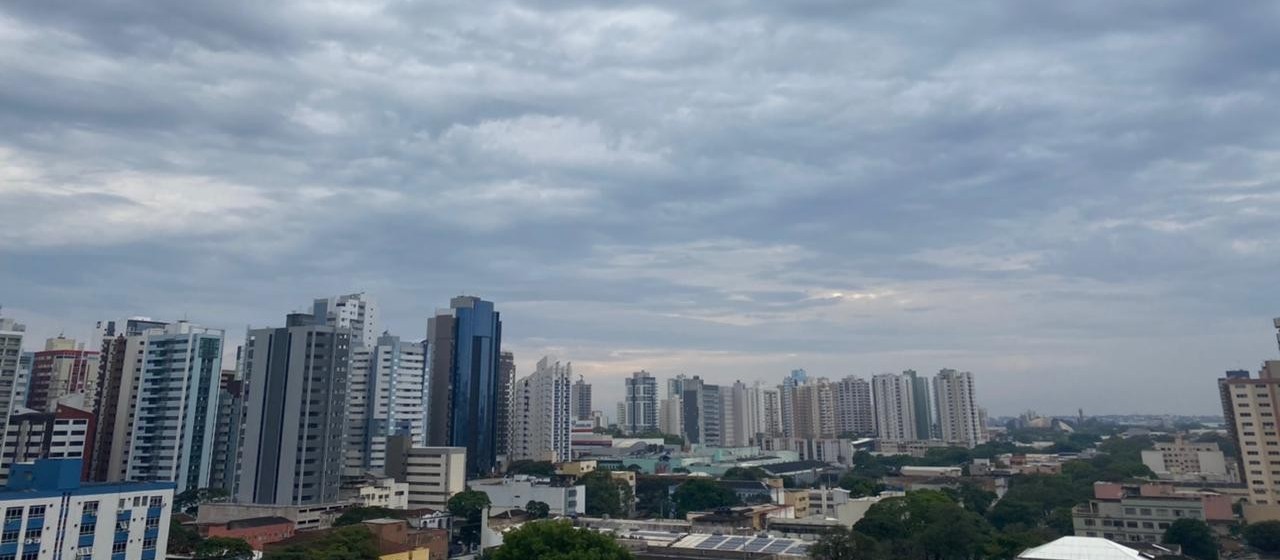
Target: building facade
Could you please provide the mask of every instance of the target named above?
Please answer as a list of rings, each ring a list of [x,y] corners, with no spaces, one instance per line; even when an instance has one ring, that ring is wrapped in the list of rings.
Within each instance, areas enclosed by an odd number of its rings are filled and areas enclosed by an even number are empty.
[[[1174,480],[1194,480],[1210,482],[1234,482],[1224,455],[1216,442],[1200,442],[1188,441],[1184,434],[1178,434],[1173,442],[1155,442],[1152,450],[1142,450],[1142,462],[1160,478]]]
[[[96,391],[100,354],[95,350],[87,350],[75,340],[59,337],[47,339],[44,349],[35,353],[31,372],[30,386],[25,405],[33,410],[50,411],[56,409],[58,400],[66,395],[77,394],[86,396],[87,402],[91,403]]]
[[[834,438],[837,434],[836,424],[835,397],[833,386],[827,378],[808,379],[792,388],[792,419],[794,438]]]
[[[762,395],[762,425],[765,436],[770,437],[782,437],[783,434],[781,416],[780,389],[763,389],[761,393]]]
[[[570,363],[550,362],[550,357],[544,357],[538,362],[534,373],[517,381],[514,400],[514,412],[511,433],[511,460],[549,461],[555,463],[571,460],[573,416],[570,405],[572,372]]]
[[[921,440],[930,439],[935,439],[938,428],[934,421],[931,405],[935,398],[929,387],[928,379],[919,375],[913,370],[905,370],[902,374],[907,380],[913,402],[914,418],[916,437]]]
[[[80,459],[42,459],[32,463],[15,465],[6,487],[0,491],[0,507],[5,513],[4,538],[0,544],[0,557],[28,559],[126,559],[155,560],[164,558],[168,540],[174,490],[173,483],[80,484],[80,476],[84,469]]]
[[[445,510],[448,500],[454,495],[466,489],[466,449],[459,447],[428,447],[416,446],[405,436],[392,436],[388,441],[386,474],[397,481],[408,484],[408,509],[428,508],[438,511]]]
[[[185,490],[208,487],[220,392],[221,369],[224,334],[222,330],[200,327],[183,321],[147,331],[145,356],[140,372],[126,467],[126,479],[134,481],[158,482],[165,481],[174,482],[179,493]]]
[[[496,454],[499,458],[500,463],[509,464],[509,456],[511,452],[511,435],[515,420],[515,397],[517,374],[513,352],[502,351],[499,356],[497,388],[497,411],[495,417],[497,425]]]
[[[390,436],[400,434],[409,436],[415,444],[422,445],[426,440],[426,344],[403,341],[398,337],[383,333],[372,345],[353,348],[348,391],[346,458],[344,472],[345,476],[356,476],[366,473],[382,473],[385,465],[386,439]]]
[[[1230,496],[1196,492],[1186,493],[1176,492],[1173,487],[1155,484],[1143,485],[1124,485],[1112,483],[1096,483],[1094,499],[1073,509],[1073,525],[1075,535],[1106,538],[1119,543],[1159,543],[1167,529],[1179,519],[1193,519],[1209,523],[1234,521]]]
[[[987,441],[987,435],[979,416],[979,408],[976,403],[974,377],[970,372],[960,372],[950,369],[942,369],[933,380],[939,439],[950,444],[971,448]]]
[[[644,370],[634,373],[628,378],[624,379],[625,387],[625,397],[624,401],[626,421],[620,426],[625,434],[641,434],[658,430],[658,401],[657,380],[650,374]]]
[[[0,429],[7,422],[9,417],[17,407],[25,407],[25,381],[20,382],[21,363],[23,354],[22,347],[26,327],[10,318],[0,317]],[[22,396],[20,401],[17,396]]]
[[[879,374],[872,377],[873,403],[877,434],[881,440],[892,441],[913,441],[928,438],[921,438],[917,431],[916,415],[912,387],[907,377],[895,374]]]
[[[875,426],[871,386],[866,380],[856,376],[848,376],[835,383],[834,390],[836,425],[837,434],[843,436],[849,434],[860,436],[869,436],[875,434]]]
[[[500,396],[498,368],[500,359],[502,322],[492,302],[469,296],[459,296],[451,300],[451,310],[437,314],[428,321],[428,348],[430,370],[428,444],[438,447],[466,447],[469,473],[475,475],[493,473],[497,466],[497,444],[499,429],[498,410],[503,404]]]
[[[4,435],[0,466],[0,484],[7,483],[9,470],[13,464],[34,462],[39,459],[81,459],[82,468],[81,479],[88,480],[88,460],[93,454],[93,442],[94,418],[91,412],[63,404],[58,406],[56,412],[47,412],[18,408],[10,417]]]
[[[539,479],[525,475],[516,476],[499,479],[472,480],[471,489],[483,492],[488,496],[494,513],[515,509],[524,509],[529,501],[539,501],[547,504],[551,515],[569,516],[585,514],[586,491],[583,485],[556,485],[545,479]]]
[[[353,336],[353,346],[362,346],[369,347],[375,345],[380,332],[378,328],[379,316],[376,302],[367,293],[361,292],[324,298],[318,298],[313,301],[311,314],[328,326],[350,329]]]
[[[246,336],[243,355],[244,393],[238,451],[240,462],[232,496],[240,503],[302,506],[328,504],[338,501],[344,456],[343,441],[348,405],[347,391],[352,349],[352,331],[346,328],[329,326],[306,314],[290,314],[285,327],[250,330]]]
[[[571,390],[571,410],[575,420],[590,420],[592,411],[592,387],[580,376],[574,383]]]

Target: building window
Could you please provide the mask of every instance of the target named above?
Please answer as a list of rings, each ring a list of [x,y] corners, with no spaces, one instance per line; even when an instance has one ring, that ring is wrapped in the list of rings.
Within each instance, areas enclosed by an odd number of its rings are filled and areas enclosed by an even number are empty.
[[[112,554],[120,553],[124,553],[126,550],[128,545],[127,541],[123,541],[119,542],[114,542],[112,548]]]
[[[6,530],[0,533],[0,543],[17,543],[19,535],[19,530],[13,529],[15,530]]]
[[[79,534],[82,536],[91,535],[96,532],[96,523],[86,523],[81,525]]]
[[[96,515],[98,510],[99,502],[97,501],[88,501],[83,504],[83,515]]]

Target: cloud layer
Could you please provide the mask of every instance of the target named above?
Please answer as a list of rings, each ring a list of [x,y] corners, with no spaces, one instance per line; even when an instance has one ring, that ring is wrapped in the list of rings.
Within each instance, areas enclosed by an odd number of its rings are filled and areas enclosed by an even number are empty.
[[[463,291],[496,300],[505,314],[507,341],[525,372],[542,353],[555,352],[597,383],[608,412],[632,369],[773,382],[795,366],[826,376],[956,367],[978,374],[980,397],[993,410],[1215,412],[1215,375],[1277,356],[1268,318],[1280,314],[1275,280],[1280,272],[1280,108],[1273,102],[1280,90],[1280,9],[1273,2],[1243,1],[1229,10],[1201,2],[906,2],[811,0],[792,2],[635,2],[614,6],[568,0],[483,3],[410,2],[13,1],[0,9],[0,277],[6,313],[30,324],[33,335],[87,334],[94,320],[129,315],[182,316],[238,334],[245,325],[269,325],[315,296],[365,289],[379,297],[389,329],[421,337],[429,312]]]

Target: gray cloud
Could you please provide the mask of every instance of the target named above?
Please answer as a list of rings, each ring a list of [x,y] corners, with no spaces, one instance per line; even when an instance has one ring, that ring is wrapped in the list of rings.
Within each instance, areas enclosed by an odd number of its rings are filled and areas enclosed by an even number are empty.
[[[1273,230],[1280,216],[1277,86],[1277,8],[1270,2],[1241,2],[1230,11],[1195,1],[1157,2],[671,2],[657,0],[617,6],[575,1],[457,4],[434,2],[13,2],[0,9],[0,281],[6,313],[30,323],[34,335],[87,334],[94,320],[131,314],[189,318],[238,333],[245,324],[268,325],[314,296],[358,289],[377,294],[390,329],[421,337],[427,315],[457,292],[477,293],[499,301],[521,366],[554,351],[598,382],[606,400],[620,395],[619,377],[633,369],[772,381],[794,366],[825,376],[956,366],[979,374],[981,398],[997,413],[1032,407],[1050,411],[1215,411],[1214,375],[1276,356],[1267,318],[1280,312],[1273,294],[1280,253]]]

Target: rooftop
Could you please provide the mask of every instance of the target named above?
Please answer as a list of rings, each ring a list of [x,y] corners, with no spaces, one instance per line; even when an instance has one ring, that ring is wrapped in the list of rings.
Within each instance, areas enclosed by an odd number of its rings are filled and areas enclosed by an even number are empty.
[[[228,521],[225,525],[227,529],[243,529],[283,524],[292,526],[294,522],[284,517],[272,516],[265,516]]]
[[[1103,538],[1070,536],[1060,538],[1049,543],[1028,550],[1017,556],[1018,560],[1145,560],[1144,556],[1136,550]]]
[[[825,470],[830,466],[826,463],[821,461],[811,460],[799,461],[761,465],[760,468],[771,474],[778,475],[802,472],[814,470]]]

